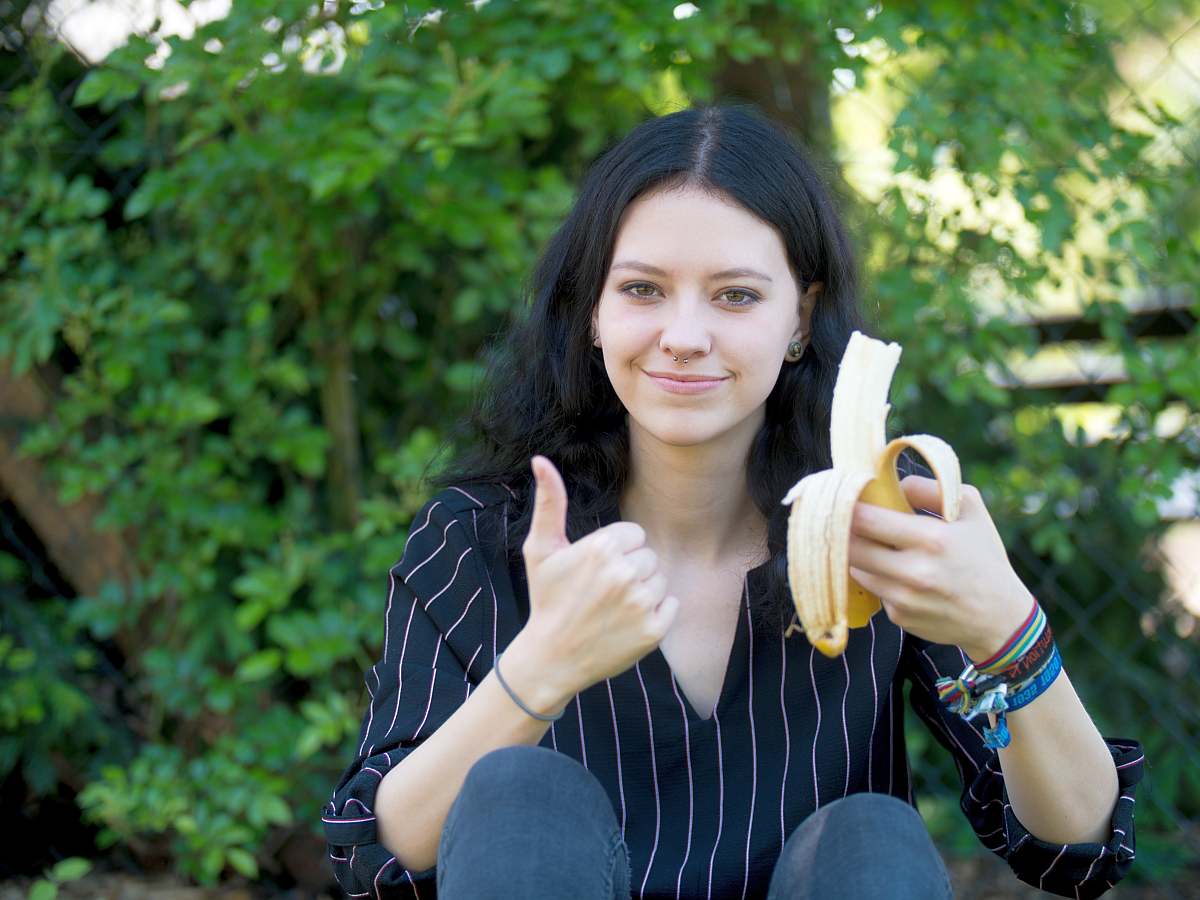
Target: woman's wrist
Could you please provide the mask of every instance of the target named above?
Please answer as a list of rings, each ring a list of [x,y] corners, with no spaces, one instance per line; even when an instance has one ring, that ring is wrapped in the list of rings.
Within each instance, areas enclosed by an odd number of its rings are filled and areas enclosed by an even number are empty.
[[[502,652],[501,662],[504,681],[528,708],[541,715],[556,715],[561,712],[577,692],[562,674],[564,669],[546,656],[544,642],[539,641],[536,636],[523,629]]]
[[[979,635],[976,641],[969,644],[963,643],[960,648],[970,660],[977,665],[993,657],[1012,637],[1024,624],[1030,612],[1037,604],[1034,595],[1023,586],[1019,601],[1015,601],[1004,610],[999,612],[985,625],[986,633]]]
[[[983,730],[984,744],[990,748],[1006,748],[1012,740],[1006,722],[1006,712],[1018,710],[1032,703],[1052,685],[1063,668],[1045,612],[1030,594],[1031,603],[1022,621],[995,650],[985,655],[971,653],[971,661],[957,678],[943,677],[935,681],[939,701],[968,721],[982,713],[988,713],[991,726]]]

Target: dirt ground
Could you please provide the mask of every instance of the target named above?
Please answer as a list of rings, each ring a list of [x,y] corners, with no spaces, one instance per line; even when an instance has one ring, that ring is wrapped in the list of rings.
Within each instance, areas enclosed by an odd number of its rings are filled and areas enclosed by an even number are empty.
[[[179,879],[171,876],[142,876],[123,873],[103,873],[63,886],[58,896],[67,900],[269,900],[324,900],[341,897],[341,893],[292,890],[275,891],[252,885],[234,885],[208,889],[189,886]],[[1054,896],[1018,882],[1001,859],[988,857],[947,861],[957,900],[1030,900]],[[1104,896],[1117,900],[1200,900],[1200,872],[1194,879],[1169,885],[1119,885]],[[30,885],[29,880],[0,883],[0,900],[26,900]]]
[[[1031,900],[1056,896],[1029,886],[1017,880],[1003,860],[990,855],[976,858],[946,861],[957,900]],[[1127,882],[1117,886],[1103,896],[1117,900],[1200,900],[1200,872],[1190,881],[1166,885],[1140,885]]]

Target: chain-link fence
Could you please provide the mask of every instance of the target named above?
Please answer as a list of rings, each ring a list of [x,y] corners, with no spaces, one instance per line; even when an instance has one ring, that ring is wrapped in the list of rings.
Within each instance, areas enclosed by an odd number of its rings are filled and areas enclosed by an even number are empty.
[[[1143,896],[1188,897],[1200,851],[1200,672],[1197,649],[1200,640],[1200,524],[1196,517],[1196,481],[1178,483],[1175,496],[1159,505],[1160,521],[1146,527],[1116,503],[1114,485],[1124,474],[1093,463],[1087,449],[1104,440],[1137,440],[1138,434],[1116,428],[1100,404],[1114,400],[1109,390],[1127,380],[1119,360],[1101,347],[1114,338],[1099,321],[1074,310],[1090,299],[1083,290],[1053,310],[1013,318],[1033,331],[1043,354],[995,374],[996,383],[1012,391],[1014,408],[1044,410],[1080,428],[1077,467],[1087,485],[1074,508],[1061,509],[1075,557],[1064,564],[1054,550],[1017,539],[1008,545],[1019,574],[1047,609],[1073,683],[1104,735],[1138,738],[1146,745],[1149,764],[1138,802],[1138,850],[1159,883]],[[145,164],[104,161],[130,103],[77,107],[71,102],[83,77],[128,28],[147,28],[157,17],[150,7],[61,2],[26,7],[0,0],[0,131],[10,113],[4,101],[17,87],[38,84],[59,99],[57,110],[68,137],[40,147],[66,179],[83,173],[112,196],[117,211],[145,174]],[[1170,108],[1168,126],[1154,128],[1143,158],[1148,168],[1173,160],[1200,171],[1200,14],[1162,14],[1149,4],[1120,13],[1105,10],[1106,32],[1120,37],[1111,47],[1123,93],[1111,99],[1110,117],[1136,119],[1136,101]],[[1196,331],[1196,284],[1162,283],[1153,271],[1142,271],[1138,287],[1116,298],[1129,311],[1119,340],[1146,347],[1194,338]],[[931,750],[930,737],[913,718],[909,729],[917,791],[925,817],[947,856],[978,857],[982,852],[958,811],[958,779],[948,758]],[[53,533],[35,542],[17,504],[0,487],[0,552],[23,563],[0,588],[3,598],[64,594],[69,579],[55,575],[54,553],[70,556],[70,540],[57,547]],[[1068,182],[1061,187],[1081,218],[1102,220],[1121,199],[1120,185]],[[1185,445],[1194,458],[1200,451],[1195,410],[1182,403],[1148,427]],[[853,94],[857,112],[875,115],[886,129],[893,113],[839,75],[835,83],[835,105]],[[42,22],[71,50],[50,68],[32,38]],[[0,425],[0,451],[11,453],[30,422],[10,417]],[[1183,222],[1197,208],[1196,180],[1178,187],[1178,218]],[[1024,890],[1008,877],[992,885],[993,896],[1020,896]],[[892,74],[891,91],[921,90],[900,71]],[[1081,34],[1095,31],[1094,13],[1078,5]],[[855,184],[855,161],[870,154],[842,155],[849,183]],[[1139,866],[1119,893],[1138,897]],[[194,16],[220,16],[220,6],[193,4]],[[863,181],[859,187],[869,203],[880,189]],[[124,684],[124,675],[110,666],[106,676]],[[926,192],[923,199],[935,210],[939,196]],[[6,630],[19,624],[6,618]]]
[[[1146,896],[1195,897],[1200,846],[1200,815],[1196,807],[1200,751],[1200,627],[1200,520],[1200,479],[1194,469],[1174,483],[1172,496],[1158,503],[1158,522],[1126,532],[1140,545],[1126,556],[1114,555],[1112,522],[1122,514],[1107,503],[1123,473],[1090,466],[1086,449],[1081,449],[1078,465],[1086,484],[1082,500],[1056,511],[1071,522],[1070,541],[1077,556],[1069,566],[1019,540],[1008,543],[1015,567],[1048,611],[1074,685],[1104,735],[1136,737],[1145,743],[1149,765],[1139,793],[1138,863],[1161,880]],[[1165,280],[1153,270],[1141,268],[1136,287],[1117,297],[1127,312],[1119,338],[1083,310],[1098,298],[1084,278],[1074,279],[1075,290],[1040,312],[1030,314],[1031,302],[1009,317],[1035,333],[1038,353],[994,372],[995,381],[1013,392],[1014,408],[1041,408],[1079,429],[1080,448],[1137,438],[1133,429],[1105,413],[1102,404],[1121,396],[1111,391],[1130,377],[1114,347],[1135,346],[1149,360],[1158,348],[1195,340],[1197,320],[1196,283]],[[1145,129],[1149,144],[1140,158],[1146,168],[1168,164],[1185,173],[1200,171],[1200,15],[1131,4],[1109,24],[1118,89],[1110,100],[1109,117]],[[921,807],[944,850],[971,856],[960,871],[973,885],[972,895],[1035,896],[1041,892],[1011,883],[1001,862],[974,851],[976,839],[957,812],[959,784],[955,771],[938,755],[919,752],[931,743],[910,712],[907,731],[921,761],[915,767],[918,795],[928,798]],[[1102,221],[1122,199],[1122,186],[1067,179],[1059,184],[1081,220]],[[1195,408],[1167,385],[1167,412],[1147,427],[1186,446],[1193,460],[1200,445]],[[1194,226],[1195,176],[1176,184],[1178,203],[1163,212]],[[1169,109],[1168,125],[1153,127],[1134,110],[1135,102]],[[1080,5],[1083,32],[1095,31],[1094,13]],[[1116,893],[1141,897],[1136,877]],[[895,79],[902,89],[921,90],[901,74]],[[936,193],[922,198],[936,207]],[[1175,252],[1190,252],[1184,241]],[[1129,178],[1142,174],[1131,166]]]

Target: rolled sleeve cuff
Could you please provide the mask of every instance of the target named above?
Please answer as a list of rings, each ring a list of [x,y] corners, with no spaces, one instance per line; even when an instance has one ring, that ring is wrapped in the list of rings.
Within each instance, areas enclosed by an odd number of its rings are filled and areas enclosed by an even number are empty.
[[[321,820],[328,845],[328,854],[336,880],[348,897],[397,898],[415,898],[419,896],[418,884],[432,882],[436,876],[436,866],[423,870],[405,869],[390,851],[378,842],[377,823],[373,810],[378,786],[385,774],[412,751],[414,747],[395,749],[368,757],[358,771],[337,792],[334,798],[321,810]]]
[[[1085,898],[1101,896],[1128,873],[1135,857],[1134,821],[1135,789],[1143,774],[1144,754],[1138,741],[1121,738],[1105,738],[1117,769],[1119,794],[1111,819],[1109,835],[1105,843],[1087,842],[1066,844],[1046,842],[1032,835],[1015,816],[1008,801],[1007,789],[1003,790],[1003,807],[1007,849],[1004,855],[1010,867],[1021,880],[1042,890],[1062,896]]]

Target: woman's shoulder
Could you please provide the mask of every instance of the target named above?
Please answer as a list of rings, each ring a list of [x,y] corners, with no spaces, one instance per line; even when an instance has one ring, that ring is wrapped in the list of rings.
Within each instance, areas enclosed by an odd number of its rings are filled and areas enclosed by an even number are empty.
[[[436,505],[444,507],[446,511],[456,515],[500,507],[517,499],[518,495],[516,490],[506,483],[477,480],[462,480],[438,490],[429,498],[423,508],[428,508]]]
[[[453,531],[452,525],[457,523],[459,532],[458,541],[470,541],[502,527],[500,523],[511,514],[509,507],[519,496],[512,486],[501,482],[477,480],[459,480],[435,489],[413,517],[409,531],[409,542],[420,546],[431,541],[438,542]]]
[[[505,505],[513,500],[515,495],[508,485],[496,482],[458,481],[435,490],[412,519],[401,556],[393,571],[414,589],[438,593],[447,586],[446,571],[454,573],[453,581],[463,568],[468,555],[490,559],[497,541],[502,540],[504,529],[501,517],[506,514]]]

